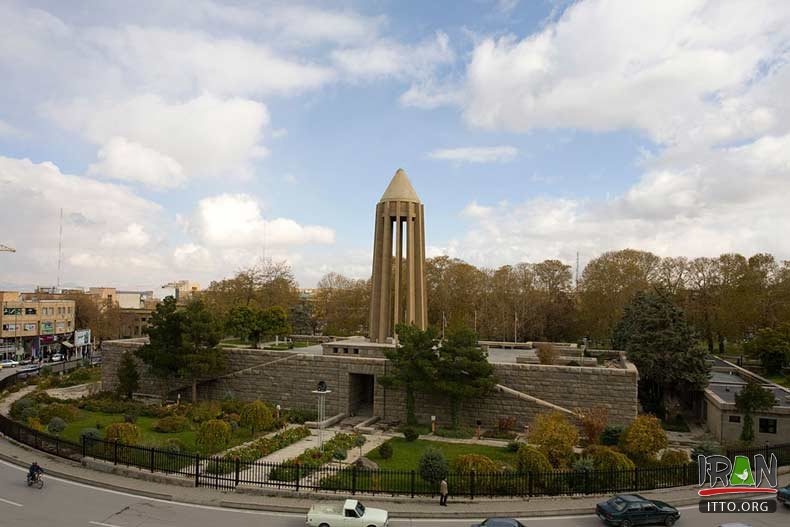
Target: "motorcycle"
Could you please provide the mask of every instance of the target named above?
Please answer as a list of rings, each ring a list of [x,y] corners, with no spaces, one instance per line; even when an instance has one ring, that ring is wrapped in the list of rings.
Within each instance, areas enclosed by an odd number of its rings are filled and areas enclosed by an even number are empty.
[[[43,476],[38,474],[32,476],[28,475],[27,478],[27,486],[29,487],[34,486],[39,489],[42,489],[44,485]]]

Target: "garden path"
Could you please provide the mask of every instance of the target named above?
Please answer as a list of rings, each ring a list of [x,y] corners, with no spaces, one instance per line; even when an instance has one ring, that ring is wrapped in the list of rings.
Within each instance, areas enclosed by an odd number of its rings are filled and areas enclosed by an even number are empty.
[[[14,393],[10,394],[4,399],[0,403],[0,414],[4,415],[8,415],[10,411],[11,405],[16,401],[27,395],[35,390],[37,386],[27,386]]]

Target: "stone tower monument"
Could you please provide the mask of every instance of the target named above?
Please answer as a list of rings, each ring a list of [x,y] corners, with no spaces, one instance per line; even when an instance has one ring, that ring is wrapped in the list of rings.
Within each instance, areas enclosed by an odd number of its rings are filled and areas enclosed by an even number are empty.
[[[384,343],[388,337],[393,337],[395,325],[402,322],[412,324],[422,329],[427,328],[427,309],[425,263],[424,209],[404,170],[398,169],[376,207],[372,276],[372,290],[370,316],[370,341]]]

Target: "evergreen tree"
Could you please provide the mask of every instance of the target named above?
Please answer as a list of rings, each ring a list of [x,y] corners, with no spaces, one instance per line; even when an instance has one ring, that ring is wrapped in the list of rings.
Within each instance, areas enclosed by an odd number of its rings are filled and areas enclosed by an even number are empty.
[[[134,392],[139,389],[139,374],[133,357],[131,353],[127,351],[122,356],[117,375],[118,384],[117,389],[118,394],[131,399]]]
[[[461,407],[463,402],[472,399],[484,397],[492,391],[497,382],[493,375],[494,371],[493,365],[488,361],[486,354],[477,344],[477,336],[469,327],[461,326],[449,333],[439,349],[437,365],[437,378],[433,388],[439,393],[447,397],[451,403],[452,427],[458,429]]]
[[[380,377],[380,383],[386,387],[402,387],[406,394],[406,404],[407,424],[412,425],[416,424],[415,394],[418,390],[424,392],[429,391],[435,378],[437,357],[436,350],[437,340],[435,331],[431,328],[423,331],[411,325],[401,324],[396,326],[399,342],[397,347],[384,353],[389,361],[387,375]]]
[[[676,306],[668,295],[658,291],[638,293],[626,307],[624,316],[615,329],[613,340],[615,348],[626,352],[628,357],[638,368],[640,376],[640,387],[639,394],[644,406],[663,415],[663,403],[670,392],[681,394],[686,391],[702,390],[707,385],[709,367],[706,361],[706,353],[695,346],[695,333],[687,322],[684,312]]]
[[[148,329],[149,342],[137,351],[137,355],[149,368],[154,375],[170,381],[175,378],[189,381],[192,386],[192,398],[194,402],[197,398],[197,381],[201,377],[214,372],[219,372],[224,366],[225,353],[218,346],[222,336],[221,326],[213,315],[200,300],[193,300],[184,309],[179,309],[173,297],[167,297],[156,309],[151,318],[151,324]]]

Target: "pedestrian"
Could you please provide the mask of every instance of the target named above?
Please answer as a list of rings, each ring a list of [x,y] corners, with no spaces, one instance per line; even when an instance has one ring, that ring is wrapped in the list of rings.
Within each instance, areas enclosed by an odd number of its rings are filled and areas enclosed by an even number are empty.
[[[447,506],[448,490],[448,484],[445,477],[440,481],[440,506]]]

